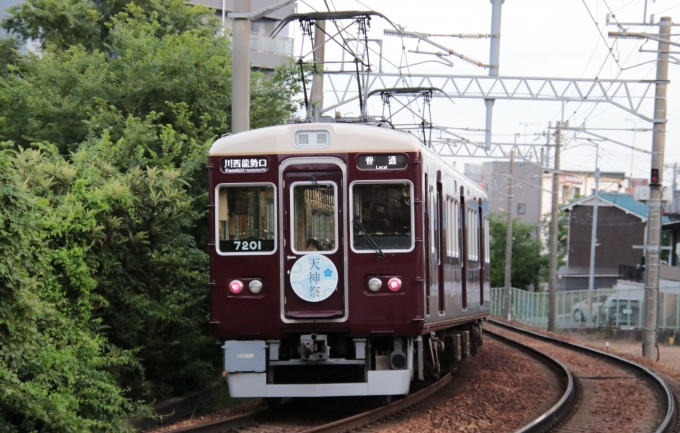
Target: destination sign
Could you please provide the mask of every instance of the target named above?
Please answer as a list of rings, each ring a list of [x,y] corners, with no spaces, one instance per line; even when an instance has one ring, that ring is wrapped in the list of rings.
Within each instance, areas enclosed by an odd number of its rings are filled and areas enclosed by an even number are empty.
[[[372,154],[374,155],[366,154],[362,154],[358,156],[357,165],[359,169],[366,170],[385,170],[404,169],[407,165],[407,156],[403,154]]]
[[[269,159],[266,157],[259,156],[257,157],[247,157],[223,158],[220,163],[222,173],[256,173],[268,171],[269,163]]]

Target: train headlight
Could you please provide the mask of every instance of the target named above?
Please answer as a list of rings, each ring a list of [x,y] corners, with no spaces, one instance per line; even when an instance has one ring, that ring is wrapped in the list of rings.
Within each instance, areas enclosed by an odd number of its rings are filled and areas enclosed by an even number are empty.
[[[261,292],[263,286],[261,281],[257,280],[252,280],[249,284],[249,289],[252,293],[257,294]]]
[[[379,290],[381,290],[380,289],[382,285],[382,281],[378,278],[371,278],[368,283],[368,286],[370,290],[375,292]]]
[[[236,294],[240,293],[243,289],[243,283],[238,280],[234,280],[229,283],[229,288],[231,292]]]
[[[391,278],[388,282],[388,288],[392,291],[397,291],[401,288],[402,284],[401,280],[399,278],[393,277],[395,278]]]

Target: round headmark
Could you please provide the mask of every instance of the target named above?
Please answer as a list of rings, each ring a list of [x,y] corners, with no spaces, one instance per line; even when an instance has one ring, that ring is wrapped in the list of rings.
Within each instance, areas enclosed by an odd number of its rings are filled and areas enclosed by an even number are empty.
[[[337,287],[338,281],[338,273],[336,268],[332,261],[323,255],[315,254],[309,254],[301,257],[296,261],[291,270],[290,275],[290,279],[291,285],[295,293],[302,299],[309,302],[320,302],[330,297]]]

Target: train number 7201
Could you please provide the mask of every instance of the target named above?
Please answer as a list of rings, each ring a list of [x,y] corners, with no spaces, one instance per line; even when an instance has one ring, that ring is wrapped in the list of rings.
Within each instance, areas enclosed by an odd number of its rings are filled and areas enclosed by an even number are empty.
[[[262,250],[262,245],[261,241],[234,241],[236,251],[257,251]]]

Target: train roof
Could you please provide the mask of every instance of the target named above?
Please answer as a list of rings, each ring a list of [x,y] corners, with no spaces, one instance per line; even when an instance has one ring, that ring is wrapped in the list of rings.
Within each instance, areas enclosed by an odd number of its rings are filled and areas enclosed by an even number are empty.
[[[422,146],[419,140],[411,134],[401,131],[369,125],[326,123],[305,123],[303,124],[291,124],[262,128],[222,137],[214,142],[209,152],[210,156],[249,154],[247,155],[281,153],[287,154],[302,153],[309,154],[320,153],[379,152],[413,152],[422,150]],[[299,147],[295,145],[295,133],[299,131],[321,131],[326,129],[330,134],[330,144],[324,147]]]

